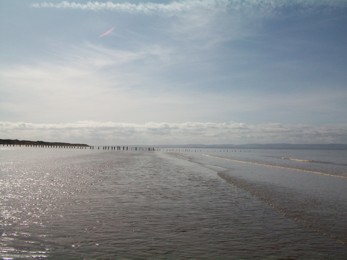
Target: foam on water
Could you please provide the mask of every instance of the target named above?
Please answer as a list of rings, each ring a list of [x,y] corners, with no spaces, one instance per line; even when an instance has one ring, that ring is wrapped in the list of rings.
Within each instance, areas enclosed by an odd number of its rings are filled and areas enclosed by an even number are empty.
[[[324,170],[319,171],[317,170],[313,170],[309,168],[305,168],[299,167],[295,165],[282,165],[269,162],[263,162],[247,160],[243,160],[230,158],[222,156],[203,154],[203,156],[212,157],[229,161],[234,162],[252,165],[271,167],[282,169],[289,169],[301,172],[305,172],[315,174],[328,176],[332,177],[341,178],[347,179],[347,174],[341,175],[339,175],[333,172],[324,172]],[[310,160],[296,159],[288,159],[292,161],[299,162],[314,163],[315,161]],[[338,164],[333,164],[336,165]]]

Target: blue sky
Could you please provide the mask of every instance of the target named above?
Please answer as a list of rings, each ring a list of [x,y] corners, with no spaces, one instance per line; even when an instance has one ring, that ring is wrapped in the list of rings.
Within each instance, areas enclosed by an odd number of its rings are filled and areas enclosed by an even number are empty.
[[[38,1],[0,0],[0,138],[36,139],[85,142],[92,144],[163,144],[186,143],[263,143],[278,142],[301,143],[347,143],[347,1],[343,0],[276,0],[246,0],[126,1]]]

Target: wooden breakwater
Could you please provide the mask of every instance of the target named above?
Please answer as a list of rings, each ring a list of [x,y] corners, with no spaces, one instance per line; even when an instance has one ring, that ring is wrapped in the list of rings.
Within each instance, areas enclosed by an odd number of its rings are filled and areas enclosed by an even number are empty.
[[[154,147],[138,146],[90,146],[90,149],[104,150],[119,151],[157,151],[158,149]]]
[[[112,146],[93,146],[85,144],[68,143],[62,142],[56,142],[34,141],[22,140],[14,139],[16,140],[8,139],[0,139],[0,147],[21,147],[44,148],[67,149],[86,149],[99,150],[122,151],[154,151],[158,150],[154,147],[142,146],[128,146],[124,145]]]

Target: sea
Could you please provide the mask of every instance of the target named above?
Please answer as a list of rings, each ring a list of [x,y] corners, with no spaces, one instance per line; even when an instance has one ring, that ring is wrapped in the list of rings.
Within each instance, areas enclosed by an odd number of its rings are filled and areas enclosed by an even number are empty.
[[[304,150],[161,148],[154,151],[135,150],[70,149],[0,146],[0,256],[4,259],[228,259],[347,259],[347,150]]]

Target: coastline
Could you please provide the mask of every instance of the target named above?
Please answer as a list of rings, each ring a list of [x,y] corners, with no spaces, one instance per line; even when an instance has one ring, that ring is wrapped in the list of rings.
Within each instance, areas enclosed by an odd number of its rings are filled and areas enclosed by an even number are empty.
[[[90,147],[89,145],[85,144],[74,143],[56,142],[36,141],[25,140],[11,139],[0,139],[0,145],[4,145],[11,146],[17,145],[22,146],[20,145],[29,146],[42,146],[59,147],[63,146],[68,147]]]

